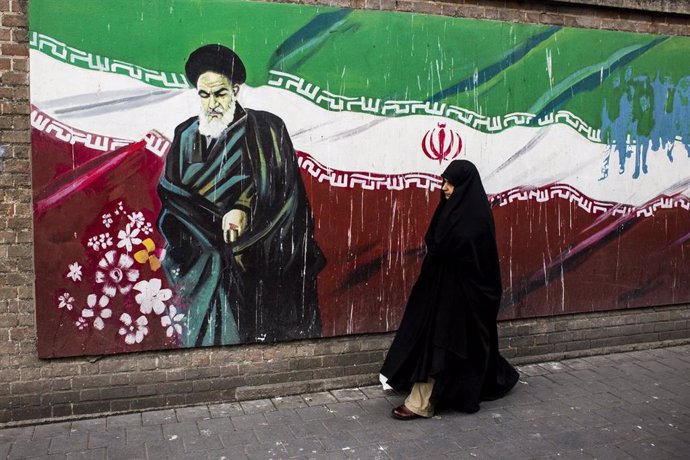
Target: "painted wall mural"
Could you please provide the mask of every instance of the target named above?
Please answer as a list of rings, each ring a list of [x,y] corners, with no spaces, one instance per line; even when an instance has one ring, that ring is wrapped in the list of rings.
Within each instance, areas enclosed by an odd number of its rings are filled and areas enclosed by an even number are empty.
[[[259,2],[178,0],[98,2],[33,0],[30,13],[30,58],[37,332],[41,358],[272,341],[395,330],[424,254],[423,234],[440,194],[440,174],[453,158],[466,158],[477,164],[494,210],[505,290],[501,318],[511,319],[690,302],[690,38]]]

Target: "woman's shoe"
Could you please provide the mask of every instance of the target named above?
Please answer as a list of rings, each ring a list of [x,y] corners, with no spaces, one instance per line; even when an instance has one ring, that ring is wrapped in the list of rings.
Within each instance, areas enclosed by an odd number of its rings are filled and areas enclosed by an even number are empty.
[[[392,416],[399,420],[410,420],[422,417],[421,416],[411,411],[403,404],[397,407],[392,410]]]

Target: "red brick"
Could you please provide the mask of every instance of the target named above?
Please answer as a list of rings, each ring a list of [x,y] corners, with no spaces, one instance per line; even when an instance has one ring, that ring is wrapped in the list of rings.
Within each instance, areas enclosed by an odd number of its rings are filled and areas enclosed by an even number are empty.
[[[29,80],[28,73],[22,72],[9,71],[2,74],[0,78],[0,83],[8,85],[29,85]]]
[[[28,56],[28,52],[29,50],[28,45],[20,44],[5,43],[0,45],[0,51],[3,56]]]
[[[25,15],[19,14],[3,14],[1,20],[2,26],[12,27],[28,28],[28,19]]]
[[[13,29],[11,35],[11,40],[17,43],[27,43],[29,40],[29,33],[27,29]]]
[[[25,57],[16,57],[12,59],[12,70],[18,71],[21,72],[27,72],[29,69],[29,59]]]

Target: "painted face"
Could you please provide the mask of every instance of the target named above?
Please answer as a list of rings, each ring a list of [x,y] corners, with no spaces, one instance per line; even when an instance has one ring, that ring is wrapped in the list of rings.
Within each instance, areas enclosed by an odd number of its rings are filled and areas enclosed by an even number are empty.
[[[234,103],[239,90],[239,85],[233,83],[224,75],[209,71],[202,74],[199,78],[197,84],[197,91],[201,102],[202,112],[206,117],[207,121],[221,120],[226,113],[232,108],[234,108]]]
[[[448,199],[449,199],[452,194],[454,190],[454,185],[451,184],[451,183],[444,179],[443,185],[442,186],[442,190],[447,200]]]

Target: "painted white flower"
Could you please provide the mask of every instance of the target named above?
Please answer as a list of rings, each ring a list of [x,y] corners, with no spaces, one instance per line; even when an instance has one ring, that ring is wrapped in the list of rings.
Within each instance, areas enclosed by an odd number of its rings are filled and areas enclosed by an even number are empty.
[[[113,223],[112,215],[109,213],[107,213],[102,215],[102,221],[103,225],[107,228],[111,228],[110,227]]]
[[[136,301],[140,306],[140,312],[147,315],[153,311],[160,316],[164,312],[166,307],[164,303],[172,297],[172,293],[170,289],[161,289],[162,284],[160,279],[154,278],[149,281],[143,280],[134,285],[134,290],[141,292],[134,297]]]
[[[109,297],[105,295],[101,296],[97,304],[97,296],[94,294],[90,294],[87,298],[87,302],[88,308],[83,308],[81,315],[84,318],[90,318],[95,317],[93,324],[96,329],[103,330],[105,326],[104,319],[109,319],[112,315],[112,309],[106,308],[109,303],[110,299]]]
[[[143,235],[148,235],[153,232],[153,228],[151,224],[152,223],[146,222],[145,225],[141,226],[141,231],[145,234]]]
[[[99,235],[99,241],[101,245],[101,246],[104,250],[107,247],[112,246],[113,242],[111,235],[107,233],[104,233]]]
[[[142,212],[134,212],[128,215],[128,219],[130,223],[130,225],[139,229],[143,227],[146,223],[144,216]]]
[[[113,244],[112,237],[107,233],[102,233],[102,234],[89,238],[87,245],[89,247],[96,251],[100,251],[101,249],[105,249]]]
[[[120,215],[121,211],[122,213],[124,209],[123,207],[123,203],[121,200],[118,204],[117,208],[114,212],[115,215]]]
[[[184,317],[184,313],[178,313],[177,309],[174,305],[170,305],[168,314],[161,317],[161,324],[163,327],[167,327],[166,332],[167,337],[171,337],[175,331],[179,336],[182,332],[182,327],[180,323]]]
[[[96,271],[95,278],[96,283],[103,284],[103,292],[110,297],[114,297],[117,290],[122,294],[127,294],[132,288],[132,283],[139,279],[139,270],[131,268],[134,262],[133,258],[126,254],[120,254],[119,257],[115,249],[107,252],[98,264],[100,270]]]
[[[81,281],[82,277],[82,267],[78,262],[74,262],[74,263],[68,265],[69,273],[65,276],[70,279],[74,282]]]
[[[125,343],[131,345],[135,343],[141,343],[149,331],[148,326],[148,321],[146,317],[142,315],[135,321],[133,321],[131,316],[124,312],[120,317],[120,321],[124,324],[119,330],[119,335],[125,335]]]
[[[99,244],[97,236],[92,236],[87,242],[87,246],[95,250],[95,251],[99,251],[100,249],[100,244]]]
[[[75,325],[77,326],[80,331],[86,329],[88,325],[88,323],[85,318],[81,317],[76,321],[75,320]]]
[[[61,308],[65,308],[68,310],[72,310],[73,306],[74,299],[68,292],[64,292],[63,294],[59,296],[58,300],[59,300],[58,308],[63,309]]]
[[[118,248],[126,248],[127,252],[131,252],[133,245],[141,244],[142,240],[138,236],[141,231],[137,228],[132,229],[130,225],[131,224],[127,224],[125,230],[119,230],[118,235],[119,241],[117,245]]]

